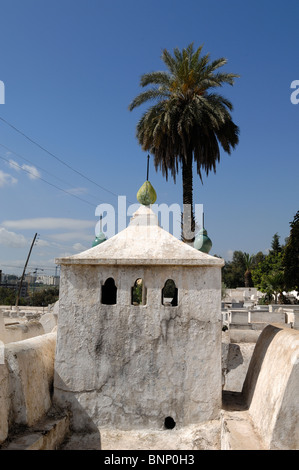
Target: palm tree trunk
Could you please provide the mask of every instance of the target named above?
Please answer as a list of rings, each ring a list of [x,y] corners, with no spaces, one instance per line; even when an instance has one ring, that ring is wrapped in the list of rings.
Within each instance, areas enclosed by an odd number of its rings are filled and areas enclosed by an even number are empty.
[[[192,156],[188,152],[187,158],[182,157],[182,174],[183,196],[183,202],[182,225],[182,232],[181,237],[183,241],[190,244],[194,242],[195,234],[195,223],[193,205],[193,172],[192,165],[193,161]]]
[[[252,277],[251,272],[248,268],[245,273],[245,287],[247,287],[248,288],[253,287]]]

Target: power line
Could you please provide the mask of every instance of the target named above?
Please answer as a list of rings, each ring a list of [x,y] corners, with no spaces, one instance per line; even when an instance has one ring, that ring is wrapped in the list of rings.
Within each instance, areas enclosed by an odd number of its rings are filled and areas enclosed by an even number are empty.
[[[53,187],[69,195],[70,196],[74,197],[94,207],[94,204],[76,195],[71,193],[68,191],[61,188],[54,184],[49,182],[37,175],[21,167],[17,164],[12,162],[0,155],[0,158],[5,161],[9,163],[11,165],[13,165],[25,172],[35,177],[33,178],[39,179],[44,182]]]
[[[101,189],[108,192],[113,195],[117,197],[118,197],[118,195],[104,187],[100,185],[83,174],[61,159],[34,140],[21,131],[13,125],[4,119],[4,118],[0,117],[0,120],[13,129],[32,143],[38,147],[52,157],[68,168],[93,184],[97,186]]]
[[[20,154],[14,151],[8,147],[3,144],[0,143],[0,147],[1,146],[8,151],[13,154],[34,166],[44,172],[55,178],[63,183],[68,184],[66,185],[72,186],[70,183],[63,180],[50,172],[39,166],[35,163],[26,158]],[[95,195],[91,194],[92,197],[96,199],[98,198]],[[9,164],[13,164],[13,162],[9,161]],[[22,169],[22,167],[20,167],[18,168]]]
[[[95,207],[94,204],[64,189],[59,187],[56,185],[46,180],[39,176],[34,173],[27,170],[16,163],[11,161],[4,157],[0,155],[0,158],[10,164],[27,173],[32,175],[36,179],[38,179],[59,190],[75,198],[92,206],[93,207]],[[115,210],[116,215],[119,213]]]
[[[30,270],[34,270],[36,269],[41,270],[41,269],[45,271],[55,271],[56,267],[56,265],[52,267],[46,267],[40,268],[38,267],[37,269],[36,264],[34,265],[29,265],[26,267]],[[0,266],[3,267],[17,269],[21,269],[24,267],[22,266],[18,266],[2,264],[2,262]]]

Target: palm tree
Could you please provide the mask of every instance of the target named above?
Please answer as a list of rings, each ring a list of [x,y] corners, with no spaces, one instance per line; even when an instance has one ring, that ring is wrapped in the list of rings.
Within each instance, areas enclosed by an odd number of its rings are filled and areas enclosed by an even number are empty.
[[[283,293],[285,286],[284,275],[283,271],[273,271],[272,273],[268,274],[266,278],[267,286],[267,291],[269,295],[274,295],[274,303],[277,304],[278,299],[278,295],[280,295],[280,299],[283,299]]]
[[[254,256],[255,255],[249,255],[249,254],[244,252],[243,255],[243,259],[245,271],[244,277],[245,279],[245,287],[252,287],[253,285],[252,277],[251,274],[251,270],[254,264],[255,259]]]
[[[234,79],[239,75],[218,72],[218,69],[226,64],[227,60],[222,58],[210,62],[209,54],[201,56],[202,46],[195,50],[192,42],[189,46],[181,51],[176,47],[172,55],[165,48],[162,53],[162,59],[167,68],[167,71],[159,71],[143,74],[140,80],[141,87],[152,86],[137,96],[128,107],[131,111],[149,101],[154,101],[153,105],[143,114],[137,125],[137,138],[144,151],[148,151],[154,155],[154,164],[156,171],[160,168],[167,181],[169,172],[176,183],[176,174],[182,169],[183,194],[184,209],[182,221],[183,227],[183,239],[191,242],[194,238],[195,224],[193,206],[193,162],[196,162],[197,172],[202,182],[202,171],[208,175],[211,170],[216,171],[216,163],[220,161],[220,145],[226,153],[230,154],[232,149],[238,144],[239,129],[232,120],[230,113],[233,108],[229,100],[211,90],[224,84],[233,85]]]

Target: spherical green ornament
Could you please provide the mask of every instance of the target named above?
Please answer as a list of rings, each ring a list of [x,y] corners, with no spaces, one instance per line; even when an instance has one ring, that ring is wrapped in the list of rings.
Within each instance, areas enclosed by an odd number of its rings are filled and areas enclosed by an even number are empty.
[[[98,245],[106,240],[106,238],[103,232],[100,232],[95,238],[92,244],[92,247],[94,247]]]
[[[145,182],[140,188],[137,193],[137,199],[140,204],[148,206],[149,205],[154,204],[157,198],[156,192],[155,190],[149,181],[145,181]]]
[[[198,233],[195,238],[194,243],[194,248],[204,253],[206,253],[208,254],[212,247],[212,242],[210,238],[208,237],[207,232],[203,227]]]

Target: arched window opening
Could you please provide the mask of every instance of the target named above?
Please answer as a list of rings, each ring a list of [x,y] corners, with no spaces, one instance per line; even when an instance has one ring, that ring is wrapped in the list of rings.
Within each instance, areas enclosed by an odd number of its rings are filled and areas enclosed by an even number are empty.
[[[162,291],[162,304],[165,306],[177,306],[178,304],[178,290],[176,287],[175,283],[172,279],[168,279],[165,283],[163,288]]]
[[[146,303],[146,289],[143,280],[139,277],[135,282],[133,287],[132,288],[132,305],[145,305]]]
[[[102,304],[111,305],[112,305],[116,304],[117,292],[117,288],[116,286],[113,278],[108,278],[102,287]]]

